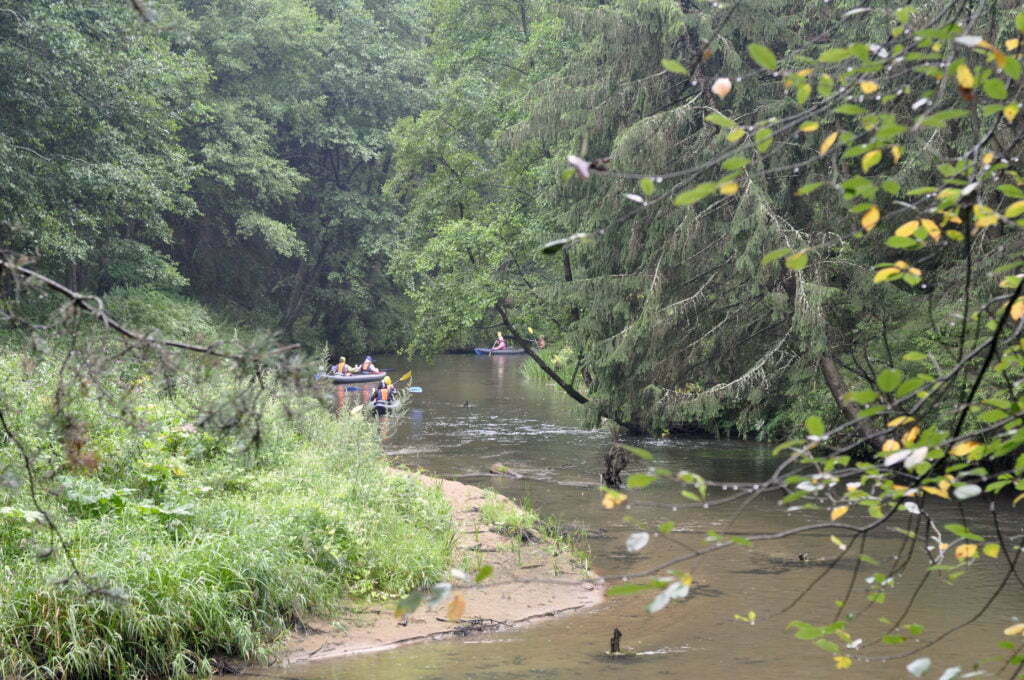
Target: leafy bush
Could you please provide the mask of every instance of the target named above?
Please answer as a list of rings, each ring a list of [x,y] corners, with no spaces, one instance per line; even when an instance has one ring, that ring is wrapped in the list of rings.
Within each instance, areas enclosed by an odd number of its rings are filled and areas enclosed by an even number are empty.
[[[183,677],[212,672],[210,658],[217,655],[264,659],[275,641],[303,616],[336,614],[346,599],[394,597],[441,577],[448,564],[453,535],[450,511],[440,492],[389,471],[381,455],[377,435],[369,423],[331,414],[319,401],[278,390],[264,407],[258,456],[246,441],[195,426],[196,404],[237,388],[231,375],[215,372],[202,384],[183,378],[184,389],[168,390],[160,381],[137,379],[131,401],[107,411],[97,390],[68,388],[62,417],[77,422],[79,445],[73,456],[51,410],[58,367],[45,360],[26,378],[25,357],[10,351],[0,360],[0,400],[24,406],[16,412],[5,407],[8,422],[34,452],[43,505],[60,529],[85,582],[73,577],[66,554],[55,549],[26,488],[0,487],[0,659],[0,677],[64,677],[87,678]],[[0,470],[19,465],[19,453],[8,440],[0,449]]]

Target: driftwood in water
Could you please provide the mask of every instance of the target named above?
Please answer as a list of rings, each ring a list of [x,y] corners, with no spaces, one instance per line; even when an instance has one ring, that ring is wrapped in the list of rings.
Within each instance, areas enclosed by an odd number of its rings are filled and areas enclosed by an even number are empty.
[[[601,476],[602,482],[607,487],[616,489],[622,488],[623,484],[621,476],[622,472],[626,469],[632,460],[632,456],[628,451],[617,444],[613,443],[611,448],[605,456],[605,468]]]
[[[620,641],[622,637],[621,631],[617,628],[614,628],[612,636],[610,640],[610,654],[620,654]]]

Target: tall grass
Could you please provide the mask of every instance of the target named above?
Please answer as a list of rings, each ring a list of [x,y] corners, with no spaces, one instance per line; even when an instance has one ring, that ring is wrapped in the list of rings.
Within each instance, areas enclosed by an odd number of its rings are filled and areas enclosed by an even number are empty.
[[[43,360],[26,373],[27,358],[13,350],[0,354],[0,397],[14,427],[34,452],[46,510],[59,526],[86,581],[73,578],[66,554],[51,549],[52,537],[34,518],[26,486],[0,486],[0,678],[101,678],[182,677],[212,673],[211,658],[222,655],[257,660],[268,658],[275,642],[304,616],[336,616],[342,604],[353,598],[388,598],[440,579],[448,564],[454,532],[449,507],[439,492],[387,471],[372,424],[329,413],[317,399],[280,393],[265,403],[259,452],[246,441],[194,426],[196,404],[238,386],[228,374],[207,374],[204,380],[184,379],[174,389],[126,368],[116,379],[137,381],[131,401],[116,411],[106,409],[98,390],[84,388],[69,394],[66,408],[83,427],[91,465],[69,462],[50,410],[57,366]],[[0,443],[0,470],[18,469],[18,453],[8,440]]]

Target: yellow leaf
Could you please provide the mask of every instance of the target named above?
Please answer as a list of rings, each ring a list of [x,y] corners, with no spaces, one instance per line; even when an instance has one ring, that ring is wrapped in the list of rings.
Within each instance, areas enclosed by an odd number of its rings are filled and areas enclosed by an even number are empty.
[[[811,68],[806,68],[799,71],[797,71],[796,75],[806,78],[808,76],[812,73],[813,73],[813,69]]]
[[[962,441],[953,446],[950,450],[950,455],[957,457],[966,456],[974,450],[978,448],[981,444],[975,441]]]
[[[960,87],[966,90],[972,90],[975,86],[975,79],[973,74],[969,67],[965,64],[962,63],[957,66],[956,73],[956,78]]]
[[[620,492],[612,490],[610,490],[604,494],[602,501],[602,506],[606,509],[611,509],[621,504],[627,500],[628,496]]]
[[[799,130],[806,133],[813,132],[820,128],[820,123],[816,121],[806,121],[800,125]]]
[[[1019,200],[1012,203],[1006,208],[1005,213],[1006,217],[1012,219],[1024,214],[1024,200]]]
[[[723,195],[733,195],[737,193],[739,188],[738,183],[734,182],[728,182],[719,186],[719,193]]]
[[[534,332],[532,328],[533,327],[528,326],[527,329],[528,333],[532,335]]]
[[[912,416],[899,416],[887,422],[887,427],[895,427],[912,422],[915,420]]]
[[[848,656],[842,655],[838,655],[833,657],[835,664],[835,668],[841,670],[846,669],[852,666],[853,660]]]
[[[876,272],[873,279],[873,283],[877,283],[886,281],[893,276],[901,273],[901,270],[895,267],[884,267]]]
[[[905,271],[909,269],[909,264],[905,261],[901,260],[897,260],[894,264],[894,266],[902,271]]]
[[[933,486],[923,486],[922,490],[929,494],[937,496],[948,500],[950,498],[947,491]]]
[[[1020,40],[1017,38],[1010,38],[1005,41],[1004,45],[1007,51],[1013,51],[1017,49],[1020,44]]]
[[[746,133],[741,127],[737,126],[730,131],[726,138],[730,143],[734,143],[739,141],[744,137]]]
[[[878,224],[880,217],[880,212],[877,205],[873,205],[861,216],[861,226],[865,231],[869,232]]]
[[[924,218],[920,221],[921,225],[932,239],[934,241],[938,242],[941,238],[942,233],[940,227],[931,219]]]
[[[830,538],[831,542],[838,547],[841,551],[845,551],[847,548],[846,544],[841,541],[842,540],[837,537],[833,535]]]
[[[877,82],[869,80],[860,81],[859,85],[861,90],[864,94],[871,94],[875,92],[880,88]]]
[[[1020,105],[1016,103],[1010,103],[1005,106],[1002,111],[1002,114],[1007,123],[1012,124],[1020,109]]]
[[[944,551],[948,549],[949,545],[949,544],[945,542],[941,542],[940,541],[939,546],[940,551]]]
[[[1013,304],[1010,309],[1010,315],[1013,320],[1017,321],[1024,317],[1024,299],[1018,298]]]
[[[1005,635],[1011,636],[1016,635],[1020,635],[1024,634],[1024,623],[1018,623],[1008,627],[1003,631]]]
[[[831,521],[835,521],[839,519],[845,515],[849,511],[849,506],[844,505],[836,507],[831,511],[830,516]]]
[[[918,426],[914,426],[903,435],[901,440],[905,448],[906,447],[915,442],[922,429]]]
[[[1012,502],[1012,506],[1015,506],[1020,500],[1024,499],[1024,493],[1022,493],[1017,496],[1016,496]]]
[[[980,204],[975,204],[973,209],[974,213],[974,223],[977,228],[985,228],[997,224],[1000,218],[1000,215],[987,206]]]
[[[894,163],[898,163],[901,159],[902,153],[901,146],[895,145],[890,148],[891,155]]]
[[[988,543],[983,546],[982,550],[985,555],[990,558],[994,559],[999,557],[1000,553],[1000,545],[996,543]]]
[[[875,149],[868,152],[862,156],[861,161],[862,170],[865,174],[873,167],[879,163],[882,157],[882,151],[878,149]]]
[[[904,223],[895,230],[894,235],[900,237],[912,237],[921,223],[919,220],[913,220]]]
[[[991,165],[995,159],[995,155],[991,152],[987,152],[982,159],[983,163],[987,165]]]
[[[890,438],[884,442],[882,447],[882,451],[888,453],[898,451],[901,447],[898,441]]]
[[[461,619],[466,609],[466,602],[462,595],[456,595],[448,606],[447,611],[447,619],[450,621],[457,621]]]
[[[955,551],[955,555],[958,560],[970,559],[976,557],[978,552],[978,545],[969,543],[967,544],[961,544],[956,547]]]
[[[827,154],[838,138],[840,132],[836,131],[828,135],[822,142],[819,148],[819,154],[823,156],[823,155]],[[1004,114],[1005,116],[1005,109]]]

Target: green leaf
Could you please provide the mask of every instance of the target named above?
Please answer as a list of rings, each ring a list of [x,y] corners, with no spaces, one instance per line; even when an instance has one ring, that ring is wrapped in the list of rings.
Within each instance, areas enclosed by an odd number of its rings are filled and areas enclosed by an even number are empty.
[[[815,436],[822,436],[825,431],[825,426],[823,420],[817,416],[810,416],[805,421],[805,427],[809,434]]]
[[[824,51],[819,57],[818,60],[823,63],[836,63],[845,60],[851,56],[849,50],[844,48],[833,48]]]
[[[606,593],[610,596],[616,596],[627,595],[653,589],[660,589],[664,586],[658,583],[625,583],[613,585],[607,588]]]
[[[968,111],[961,109],[947,109],[933,114],[923,119],[919,124],[929,127],[944,127],[946,122],[964,117],[968,115]]]
[[[822,638],[816,641],[815,645],[826,652],[836,654],[839,650],[838,645],[834,642],[830,640]]]
[[[833,78],[827,74],[823,74],[818,81],[817,89],[818,95],[823,98],[831,95],[834,90],[835,82]]]
[[[1015,17],[1015,26],[1019,32],[1024,33],[1024,11]]]
[[[777,58],[771,49],[759,43],[750,43],[747,48],[749,54],[755,63],[765,69],[774,71],[777,67]]]
[[[975,541],[979,542],[984,541],[983,537],[970,531],[966,526],[954,523],[944,524],[944,528],[955,535],[966,540]]]
[[[767,264],[779,259],[793,251],[789,248],[780,248],[771,251],[763,256],[762,260],[762,264]]]
[[[879,394],[873,390],[867,389],[848,392],[844,397],[845,399],[862,405],[866,405],[871,403],[878,399]]]
[[[796,196],[802,196],[807,195],[813,192],[822,186],[824,182],[819,181],[815,182],[812,182],[802,185],[795,193]]]
[[[661,60],[661,64],[664,69],[672,73],[683,75],[688,75],[689,73],[688,69],[675,59],[670,59],[666,58]]]
[[[902,358],[906,361],[922,361],[927,359],[927,355],[922,352],[916,351],[911,351],[904,354]]]
[[[804,251],[802,251],[789,256],[785,260],[785,266],[789,269],[795,271],[799,271],[805,268],[808,263],[808,254]]]
[[[995,78],[989,78],[984,81],[983,88],[986,94],[991,98],[1001,100],[1006,98],[1008,94],[1006,85],[1001,79]]]
[[[884,392],[889,393],[893,392],[902,382],[904,378],[904,373],[900,369],[889,368],[884,370],[878,375],[877,380],[878,387]]]
[[[885,244],[889,247],[897,249],[904,249],[917,247],[918,243],[913,239],[908,237],[892,236],[886,240]]]
[[[713,112],[705,117],[706,121],[714,124],[720,127],[731,129],[736,127],[738,124],[722,114],[717,112]]]
[[[477,572],[474,578],[475,583],[480,583],[489,577],[493,572],[493,566],[489,565],[483,565]]]
[[[745,167],[750,163],[750,159],[743,156],[733,156],[722,163],[722,168],[727,171],[734,171],[739,170]]]
[[[419,591],[414,591],[401,600],[396,607],[395,613],[396,617],[400,617],[415,612],[421,604],[423,597],[423,593]]]
[[[652,454],[647,450],[642,448],[624,444],[620,444],[621,448],[622,448],[641,459],[648,461],[652,460],[653,458]]]
[[[649,177],[645,177],[639,180],[639,186],[642,193],[646,196],[650,196],[654,193],[655,189],[655,183],[653,179]]]
[[[768,128],[761,128],[754,134],[754,139],[757,149],[762,153],[768,150],[773,142],[773,132]]]
[[[635,473],[629,475],[627,478],[626,487],[632,489],[637,489],[644,488],[656,481],[656,477],[644,474]]]
[[[709,195],[717,191],[718,183],[714,182],[705,182],[690,189],[677,194],[673,200],[674,205],[679,206],[690,205],[699,201]]]

